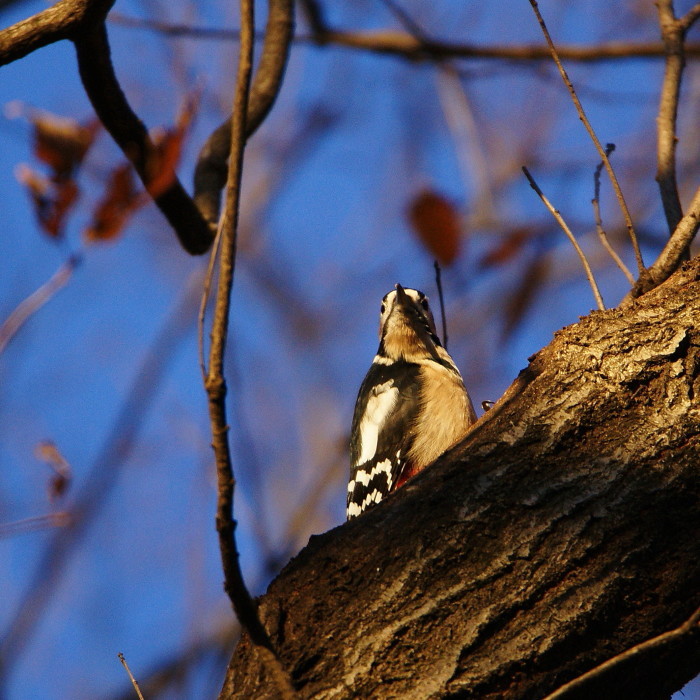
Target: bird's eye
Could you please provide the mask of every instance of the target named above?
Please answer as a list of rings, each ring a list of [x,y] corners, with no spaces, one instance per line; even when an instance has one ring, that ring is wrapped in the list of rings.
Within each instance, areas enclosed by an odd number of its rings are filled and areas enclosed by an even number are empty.
[[[423,309],[427,311],[429,309],[429,305],[427,299],[425,299],[425,298],[421,300],[421,305]]]
[[[380,308],[380,313],[383,315],[386,309],[385,304],[382,304]]]

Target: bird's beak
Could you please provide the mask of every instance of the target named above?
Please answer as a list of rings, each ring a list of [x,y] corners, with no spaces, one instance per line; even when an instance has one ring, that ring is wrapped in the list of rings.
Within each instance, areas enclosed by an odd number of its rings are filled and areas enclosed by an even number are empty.
[[[408,297],[406,294],[404,289],[398,282],[395,286],[397,293],[397,298],[402,306],[406,306],[410,303]]]

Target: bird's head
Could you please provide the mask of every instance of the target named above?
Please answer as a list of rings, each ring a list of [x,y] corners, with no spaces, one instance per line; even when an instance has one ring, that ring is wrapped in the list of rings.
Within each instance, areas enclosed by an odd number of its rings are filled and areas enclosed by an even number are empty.
[[[404,289],[400,284],[396,284],[396,289],[386,294],[382,301],[380,312],[380,354],[395,360],[417,361],[429,358],[440,359],[437,350],[441,344],[436,332],[434,320],[427,298],[423,292],[412,289]]]

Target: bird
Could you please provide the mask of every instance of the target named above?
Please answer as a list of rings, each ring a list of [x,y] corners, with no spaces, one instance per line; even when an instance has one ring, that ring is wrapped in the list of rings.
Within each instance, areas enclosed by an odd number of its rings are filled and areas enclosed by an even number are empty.
[[[380,308],[379,347],[359,390],[353,414],[350,445],[350,475],[347,493],[347,520],[352,519],[378,503],[460,441],[477,419],[473,405],[458,369],[438,338],[428,299],[423,292],[396,284],[394,289],[383,297]]]

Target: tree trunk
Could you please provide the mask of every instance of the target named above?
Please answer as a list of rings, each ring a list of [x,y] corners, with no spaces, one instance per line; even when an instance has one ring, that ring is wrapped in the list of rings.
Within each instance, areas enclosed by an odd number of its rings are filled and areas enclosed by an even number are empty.
[[[280,574],[260,601],[261,616],[302,698],[540,698],[623,650],[681,624],[700,604],[700,414],[697,397],[700,389],[700,261],[694,260],[664,284],[625,309],[597,312],[556,333],[551,344],[536,354],[504,396],[459,445],[377,507],[357,519],[315,538]],[[700,634],[692,633],[619,669],[578,697],[597,698],[663,698],[700,672]],[[233,655],[221,698],[275,697],[276,691],[248,639],[243,639]]]

